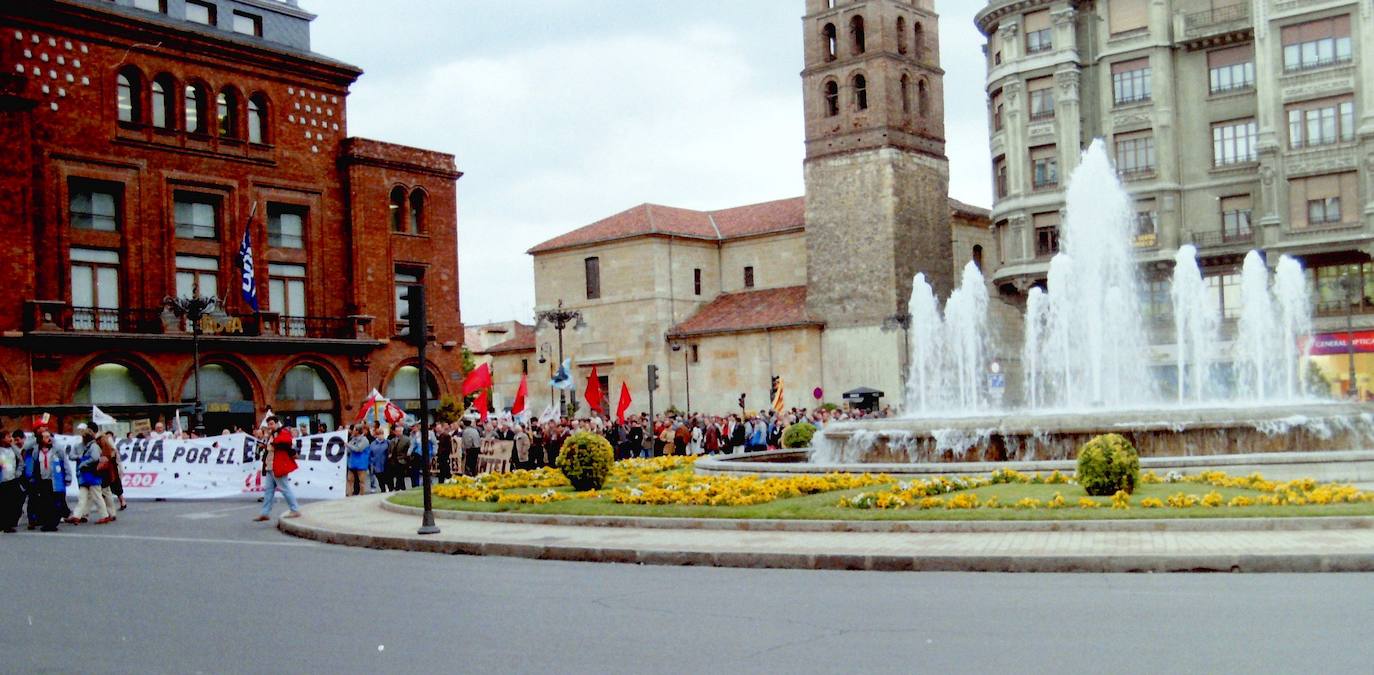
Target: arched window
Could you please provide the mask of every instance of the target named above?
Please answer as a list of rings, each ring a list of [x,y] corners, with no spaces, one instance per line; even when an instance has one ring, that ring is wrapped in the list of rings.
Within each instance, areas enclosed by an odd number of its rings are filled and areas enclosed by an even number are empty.
[[[303,417],[309,419],[312,425],[322,424],[331,429],[335,427],[337,418],[337,399],[331,378],[322,368],[305,364],[292,367],[283,376],[276,392],[276,404],[274,408],[278,416],[293,423]]]
[[[983,247],[980,245],[974,245],[972,249],[972,261],[980,271],[983,269]]]
[[[206,95],[204,87],[198,84],[189,84],[184,89],[185,122],[184,129],[189,133],[206,134]]]
[[[142,404],[154,400],[153,389],[146,379],[140,374],[123,365],[112,363],[101,363],[90,370],[83,379],[72,400],[73,404],[88,405]]]
[[[117,97],[117,118],[119,122],[128,123],[138,123],[142,121],[141,98],[141,92],[142,82],[136,69],[126,68],[118,73],[116,81]]]
[[[837,44],[837,29],[833,23],[827,23],[822,30],[823,36],[826,61],[832,61],[836,59],[838,51]]]
[[[385,397],[393,401],[419,400],[419,370],[416,366],[408,365],[398,369],[389,382],[386,388]],[[432,373],[427,373],[425,379],[430,400],[435,400],[437,393],[437,386]]]
[[[389,205],[392,230],[395,232],[406,232],[408,229],[407,223],[406,192],[404,188],[400,186],[396,186],[390,193],[390,201]]]
[[[854,91],[855,103],[857,110],[868,110],[868,105],[867,84],[865,76],[858,74],[853,77],[852,82],[852,86]]]
[[[839,90],[838,85],[834,80],[825,82],[824,89],[824,93],[826,109],[826,116],[833,117],[838,115],[840,110],[839,105]]]
[[[924,61],[925,56],[924,31],[922,22],[915,22],[914,27],[914,32],[913,53],[917,60]]]
[[[217,110],[216,114],[217,128],[219,136],[227,138],[239,138],[238,119],[238,95],[231,89],[220,90],[216,100]]]
[[[855,16],[850,21],[849,28],[852,54],[856,55],[863,54],[866,50],[864,20],[862,16]]]
[[[259,144],[267,143],[267,129],[266,120],[268,107],[265,95],[261,93],[256,93],[248,99],[247,108],[247,130],[249,142]]]
[[[226,403],[241,401],[252,401],[251,390],[238,374],[226,366],[218,364],[201,365],[200,374],[201,400],[205,402]],[[182,388],[181,397],[183,401],[195,401],[195,376],[187,378]]]
[[[896,21],[897,41],[897,45],[898,53],[903,55],[907,54],[908,50],[907,24],[904,17],[898,17]]]
[[[416,189],[412,192],[409,199],[410,211],[410,216],[409,220],[411,232],[423,232],[425,223],[424,219],[425,193],[421,190]]]
[[[158,76],[151,85],[151,120],[154,127],[164,129],[169,129],[173,127],[175,119],[175,99],[174,94],[175,88],[170,75],[163,74]]]
[[[918,114],[922,117],[926,117],[930,114],[929,101],[929,94],[926,80],[923,78],[917,83],[917,96]]]

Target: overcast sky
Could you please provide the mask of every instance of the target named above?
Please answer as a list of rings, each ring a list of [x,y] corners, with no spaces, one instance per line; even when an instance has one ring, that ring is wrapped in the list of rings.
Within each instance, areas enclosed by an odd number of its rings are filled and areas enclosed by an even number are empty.
[[[542,241],[643,202],[701,209],[717,209],[803,194],[802,42],[803,0],[695,0],[688,2],[632,0],[302,0],[303,7],[320,15],[313,25],[313,49],[366,70],[349,97],[349,134],[453,153],[464,176],[457,184],[462,318],[466,324],[531,317],[533,301],[532,263],[525,250]],[[946,83],[946,118],[952,197],[987,207],[991,199],[981,43],[971,18],[983,1],[937,0]]]

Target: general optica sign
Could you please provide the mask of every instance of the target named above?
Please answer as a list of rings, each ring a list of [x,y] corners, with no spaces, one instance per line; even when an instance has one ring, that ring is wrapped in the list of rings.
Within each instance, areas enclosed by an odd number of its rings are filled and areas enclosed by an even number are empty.
[[[1319,334],[1312,338],[1310,354],[1314,356],[1337,355],[1349,354],[1351,341],[1353,336],[1354,351],[1358,353],[1374,353],[1374,331],[1356,331],[1352,334],[1347,332]]]

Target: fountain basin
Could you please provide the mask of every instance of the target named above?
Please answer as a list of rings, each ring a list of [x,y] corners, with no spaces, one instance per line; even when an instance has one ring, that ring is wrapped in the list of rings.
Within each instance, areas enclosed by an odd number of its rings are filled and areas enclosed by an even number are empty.
[[[1329,452],[1374,448],[1374,405],[1326,402],[1246,407],[1232,406],[1209,408],[1161,408],[1071,413],[997,414],[949,418],[873,420],[833,424],[817,437],[810,462],[824,465],[1075,460],[1079,446],[1098,434],[1117,433],[1132,441],[1142,458],[1213,456],[1247,454]]]

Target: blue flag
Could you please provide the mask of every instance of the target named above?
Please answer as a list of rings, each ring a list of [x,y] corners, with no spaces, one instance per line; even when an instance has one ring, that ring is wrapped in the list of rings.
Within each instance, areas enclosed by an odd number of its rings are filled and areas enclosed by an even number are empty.
[[[569,390],[573,388],[574,384],[570,371],[570,358],[563,361],[550,383],[552,387],[563,390]]]
[[[256,287],[250,234],[251,228],[247,227],[239,250],[238,264],[242,272],[242,297],[252,307],[255,312],[260,310]]]

